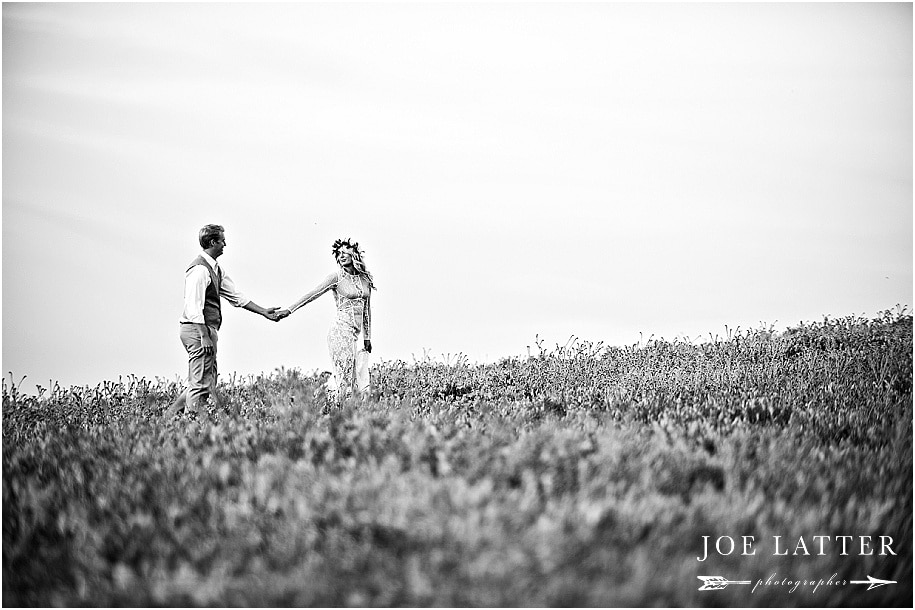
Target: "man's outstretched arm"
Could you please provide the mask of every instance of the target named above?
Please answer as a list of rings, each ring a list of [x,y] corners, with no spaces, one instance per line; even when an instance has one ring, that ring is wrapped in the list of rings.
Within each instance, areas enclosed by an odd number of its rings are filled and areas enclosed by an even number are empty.
[[[281,308],[275,307],[265,308],[251,301],[247,301],[249,302],[243,306],[243,308],[263,316],[272,321],[278,321],[279,318],[276,312]]]
[[[275,312],[281,308],[277,307],[264,308],[251,300],[237,290],[233,280],[228,275],[224,273],[220,289],[220,295],[233,306],[245,309],[263,316],[272,321],[279,320]]]

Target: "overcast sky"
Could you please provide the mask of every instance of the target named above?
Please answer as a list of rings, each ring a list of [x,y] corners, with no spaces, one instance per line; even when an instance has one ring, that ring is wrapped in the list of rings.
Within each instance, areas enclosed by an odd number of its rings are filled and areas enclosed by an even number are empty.
[[[249,297],[263,306],[288,306],[335,269],[329,246],[339,236],[359,240],[380,290],[373,296],[373,357],[388,360],[462,353],[475,363],[526,354],[538,334],[548,347],[574,337],[622,346],[649,336],[698,339],[736,327],[787,326],[828,316],[867,315],[912,301],[913,40],[911,4],[193,4],[3,4],[2,371],[35,384],[94,384],[126,374],[175,379],[186,375],[186,357],[178,338],[184,270],[198,252],[197,231],[206,222],[225,225],[228,245],[220,262]],[[225,304],[218,358],[222,377],[288,368],[330,369],[325,337],[334,312],[329,293],[278,324]]]

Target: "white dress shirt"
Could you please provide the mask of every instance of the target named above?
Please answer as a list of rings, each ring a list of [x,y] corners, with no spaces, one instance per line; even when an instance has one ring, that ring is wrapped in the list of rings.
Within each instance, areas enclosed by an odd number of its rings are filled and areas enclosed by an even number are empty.
[[[195,265],[186,272],[184,294],[184,309],[180,321],[194,323],[205,324],[203,310],[206,289],[211,284],[211,278],[208,269],[202,265]],[[223,268],[221,283],[219,288],[220,296],[236,307],[243,307],[251,301],[238,291],[233,281]],[[201,252],[201,256],[208,262],[217,275],[220,268],[216,260],[205,252]]]

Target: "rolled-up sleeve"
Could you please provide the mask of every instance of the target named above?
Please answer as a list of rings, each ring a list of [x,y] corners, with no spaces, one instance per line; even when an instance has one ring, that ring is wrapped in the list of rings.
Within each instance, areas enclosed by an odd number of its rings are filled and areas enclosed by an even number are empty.
[[[222,280],[220,288],[220,294],[227,302],[236,307],[243,307],[248,304],[251,300],[238,290],[233,280],[229,277],[227,273],[223,270]]]

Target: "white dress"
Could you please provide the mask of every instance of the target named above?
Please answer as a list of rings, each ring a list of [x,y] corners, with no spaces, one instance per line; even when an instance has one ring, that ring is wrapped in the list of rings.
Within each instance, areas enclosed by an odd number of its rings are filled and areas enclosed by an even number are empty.
[[[323,282],[288,308],[291,313],[314,300],[329,290],[333,290],[336,306],[336,315],[327,337],[329,352],[333,363],[335,382],[338,398],[342,400],[352,395],[354,391],[363,392],[369,388],[368,363],[368,354],[362,347],[365,340],[371,340],[371,312],[370,305],[371,287],[367,278],[359,274],[351,274],[341,269],[326,277]]]

